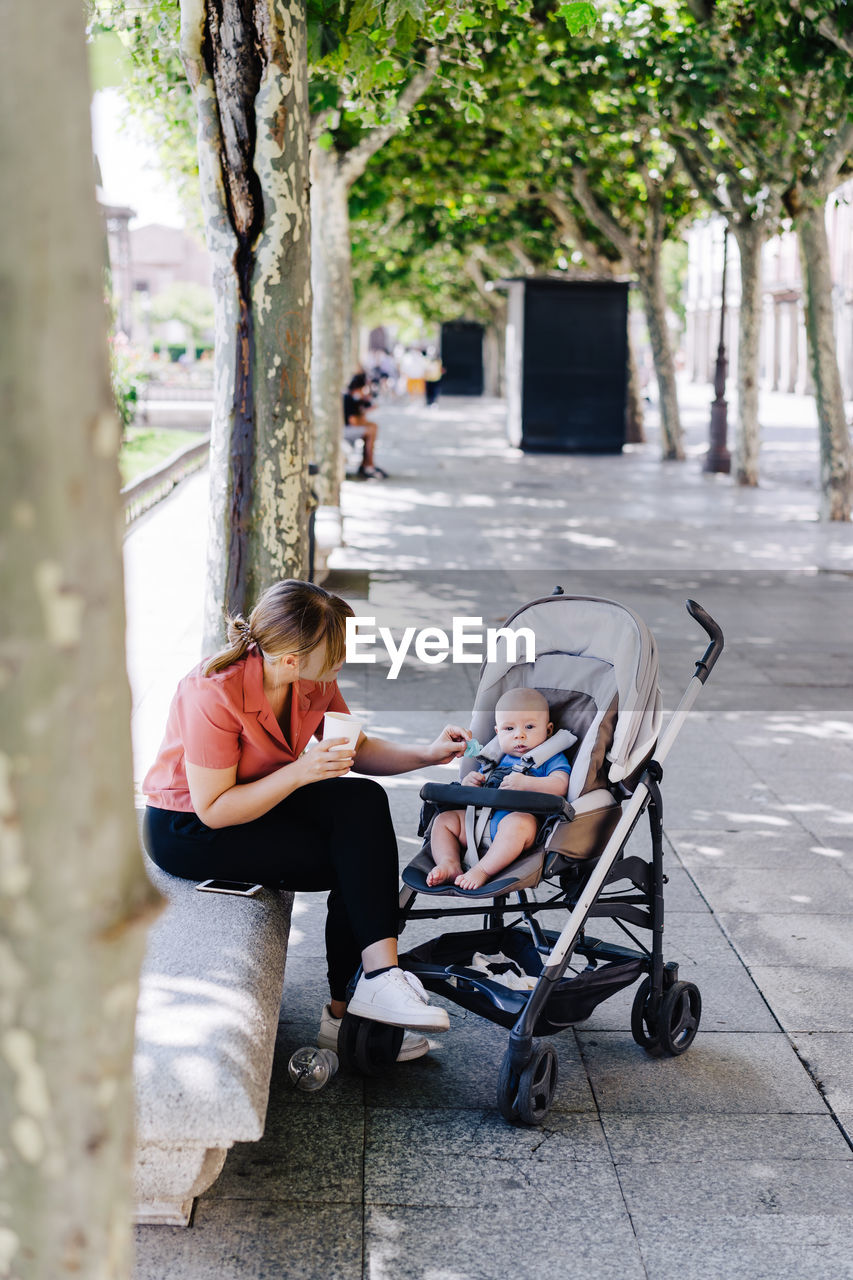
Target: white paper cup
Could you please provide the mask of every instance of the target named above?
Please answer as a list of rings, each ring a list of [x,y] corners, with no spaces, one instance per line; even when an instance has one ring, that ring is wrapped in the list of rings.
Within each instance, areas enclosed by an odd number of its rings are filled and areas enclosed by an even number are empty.
[[[341,713],[326,712],[324,716],[324,724],[323,735],[324,741],[337,738],[345,737],[349,746],[355,749],[363,723],[358,717],[349,714]]]

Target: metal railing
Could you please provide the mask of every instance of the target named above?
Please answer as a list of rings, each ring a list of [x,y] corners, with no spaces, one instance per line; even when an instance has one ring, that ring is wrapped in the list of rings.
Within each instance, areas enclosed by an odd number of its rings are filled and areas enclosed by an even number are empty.
[[[171,456],[165,463],[146,472],[121,490],[125,513],[126,523],[129,527],[135,520],[168,495],[177,484],[187,476],[200,469],[207,463],[209,455],[210,437],[208,433],[200,443],[190,445]]]

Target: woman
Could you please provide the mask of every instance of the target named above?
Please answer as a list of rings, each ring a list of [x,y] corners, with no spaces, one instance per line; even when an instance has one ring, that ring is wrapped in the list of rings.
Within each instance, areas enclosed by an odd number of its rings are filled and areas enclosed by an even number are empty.
[[[351,769],[373,775],[395,774],[450,761],[463,753],[469,731],[448,725],[429,747],[405,747],[360,734],[354,752],[344,738],[321,740],[324,712],[348,710],[335,681],[344,661],[346,618],[354,614],[347,602],[311,583],[285,579],[266,591],[247,620],[239,615],[228,620],[228,647],[198,666],[180,682],[170,709],[164,740],[142,787],[147,798],[145,845],[154,862],[166,872],[189,879],[223,878],[252,881],[287,890],[329,890],[325,939],[331,1000],[322,1013],[319,1044],[334,1048],[344,1010],[387,1024],[436,1031],[448,1029],[447,1011],[431,1004],[418,979],[397,966],[398,866],[396,842],[385,792],[374,780],[343,777]],[[416,1058],[428,1050],[426,1038],[406,1033],[399,1059]],[[363,972],[347,1007],[347,984],[361,963]]]

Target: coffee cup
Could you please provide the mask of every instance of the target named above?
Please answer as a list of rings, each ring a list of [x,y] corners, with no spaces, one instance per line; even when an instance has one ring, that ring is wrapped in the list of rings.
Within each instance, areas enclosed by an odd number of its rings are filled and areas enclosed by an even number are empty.
[[[363,721],[359,718],[350,714],[331,712],[325,712],[323,734],[324,741],[343,737],[347,739],[347,745],[354,750],[356,746],[362,727]]]

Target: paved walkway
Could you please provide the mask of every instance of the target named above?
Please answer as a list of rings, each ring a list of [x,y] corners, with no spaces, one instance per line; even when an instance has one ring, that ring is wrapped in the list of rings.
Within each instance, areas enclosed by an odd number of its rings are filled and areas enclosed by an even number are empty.
[[[340,1077],[318,1096],[298,1095],[286,1080],[291,1049],[312,1040],[322,999],[322,895],[301,895],[294,917],[267,1136],[232,1150],[221,1178],[198,1203],[192,1229],[139,1228],[138,1280],[260,1280],[267,1277],[356,1280],[480,1280],[587,1272],[608,1280],[683,1280],[684,1276],[828,1280],[853,1277],[853,996],[853,675],[850,649],[853,530],[815,522],[817,457],[809,402],[768,396],[764,486],[749,492],[700,471],[709,393],[684,390],[690,457],[684,465],[660,464],[655,438],[616,457],[529,456],[505,446],[498,402],[455,399],[429,410],[406,404],[382,406],[378,458],[392,478],[344,486],[345,546],[333,554],[331,584],[379,624],[449,627],[452,615],[478,616],[493,626],[524,600],[559,583],[570,593],[606,595],[635,606],[659,638],[666,708],[673,708],[705,642],[682,606],[693,595],[722,622],[728,648],[668,760],[663,786],[668,876],[665,952],[703,992],[702,1032],[684,1058],[654,1061],[635,1045],[628,1029],[632,990],[607,1001],[589,1021],[557,1038],[561,1076],[555,1106],[542,1130],[511,1129],[499,1118],[493,1097],[507,1033],[450,1005],[451,1030],[426,1058],[377,1081]],[[130,655],[138,777],[155,747],[174,681],[197,658],[206,477],[195,477],[144,521],[127,541]],[[446,719],[467,716],[477,667],[407,664],[396,682],[381,665],[345,669],[344,692],[374,730],[392,738],[428,740]],[[415,852],[419,786],[434,770],[387,780],[403,860]],[[440,928],[418,923],[403,935],[412,944]]]

